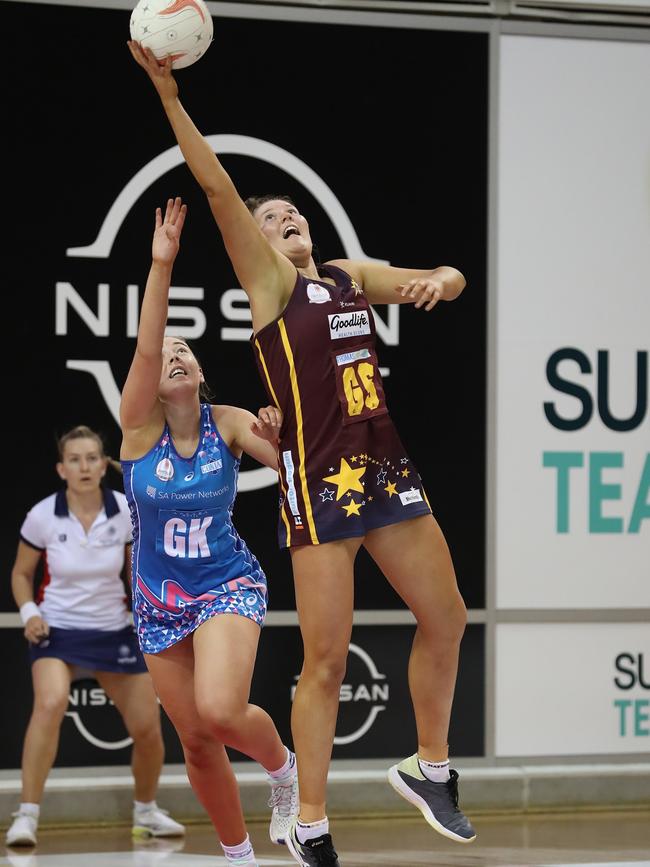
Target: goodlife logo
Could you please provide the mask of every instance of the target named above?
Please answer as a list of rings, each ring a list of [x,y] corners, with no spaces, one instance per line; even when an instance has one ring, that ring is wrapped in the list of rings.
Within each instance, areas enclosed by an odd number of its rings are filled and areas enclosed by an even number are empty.
[[[385,262],[368,256],[363,250],[351,221],[334,192],[307,164],[289,152],[264,140],[245,136],[224,134],[207,136],[206,140],[216,153],[223,155],[239,155],[261,160],[281,169],[304,185],[319,203],[337,231],[347,258]],[[94,242],[86,246],[67,248],[66,255],[72,258],[109,258],[116,237],[128,214],[146,190],[163,175],[184,162],[180,149],[176,146],[165,151],[147,164],[128,182],[109,209]],[[96,336],[109,336],[109,285],[98,285],[98,314],[94,313],[69,283],[56,283],[56,334],[66,335],[68,306],[72,307]],[[120,393],[108,360],[70,359],[66,362],[67,369],[86,372],[94,378],[105,402],[119,426]],[[168,326],[166,334],[198,339],[206,330],[207,320],[201,307],[183,305],[179,306],[170,305],[170,319],[177,318],[191,321],[187,326]],[[267,467],[239,472],[238,490],[243,491],[255,490],[277,484],[277,473]],[[223,293],[221,309],[228,319],[250,321],[250,313],[234,303],[248,301],[242,289],[230,289]],[[399,305],[389,305],[387,324],[376,316],[377,333],[388,345],[396,345],[399,340]],[[139,303],[138,287],[130,284],[127,288],[127,336],[136,337]],[[171,287],[170,301],[203,300],[203,289],[195,287]],[[222,329],[222,340],[248,339],[250,328]]]
[[[341,706],[351,702],[355,705],[360,702],[365,702],[369,708],[365,720],[355,730],[348,734],[337,734],[334,739],[334,745],[346,745],[361,739],[371,728],[380,712],[386,709],[389,700],[390,688],[385,675],[379,672],[373,660],[367,652],[359,646],[351,643],[348,651],[360,659],[368,673],[369,677],[356,684],[345,682],[341,685],[339,699]],[[291,700],[293,701],[296,685],[292,685]],[[339,713],[339,722],[346,717],[344,713]],[[299,680],[299,675],[295,675],[295,680]]]

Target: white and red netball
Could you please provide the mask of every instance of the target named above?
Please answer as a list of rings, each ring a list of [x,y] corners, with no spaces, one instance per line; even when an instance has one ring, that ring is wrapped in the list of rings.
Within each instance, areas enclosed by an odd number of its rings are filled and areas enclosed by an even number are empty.
[[[195,63],[207,50],[213,38],[213,25],[211,16],[204,0],[139,0],[132,13],[130,23],[131,38],[151,50],[159,61],[163,63],[167,56],[172,55],[172,69],[180,69]]]

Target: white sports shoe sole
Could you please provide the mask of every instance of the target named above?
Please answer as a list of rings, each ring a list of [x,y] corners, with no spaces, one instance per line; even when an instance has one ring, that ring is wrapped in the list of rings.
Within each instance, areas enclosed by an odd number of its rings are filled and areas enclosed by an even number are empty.
[[[470,843],[476,839],[476,835],[470,838],[466,838],[459,836],[442,825],[435,817],[426,801],[409,788],[403,781],[398,772],[398,765],[393,765],[388,772],[388,781],[395,791],[411,804],[418,808],[427,822],[432,828],[443,836],[456,842],[463,843]]]

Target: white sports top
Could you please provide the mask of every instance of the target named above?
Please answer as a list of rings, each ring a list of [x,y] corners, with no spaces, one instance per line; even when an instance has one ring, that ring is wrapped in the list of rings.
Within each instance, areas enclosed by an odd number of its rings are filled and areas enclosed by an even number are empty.
[[[103,488],[104,505],[87,534],[77,516],[69,512],[65,489],[38,502],[28,513],[20,531],[21,540],[44,554],[44,575],[37,599],[43,618],[52,626],[67,629],[121,630],[131,622],[126,603],[125,588],[120,575],[124,564],[125,546],[131,542],[131,519],[126,499],[123,494]]]

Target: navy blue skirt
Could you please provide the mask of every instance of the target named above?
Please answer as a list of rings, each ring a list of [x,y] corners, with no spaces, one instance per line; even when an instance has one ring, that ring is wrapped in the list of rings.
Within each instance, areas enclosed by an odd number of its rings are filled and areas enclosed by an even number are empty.
[[[123,629],[115,631],[95,630],[74,630],[51,627],[49,636],[37,645],[30,644],[28,652],[31,664],[39,659],[49,657],[61,659],[67,663],[91,671],[103,671],[130,674],[139,674],[147,671],[145,661],[139,649],[133,626],[128,626]]]

